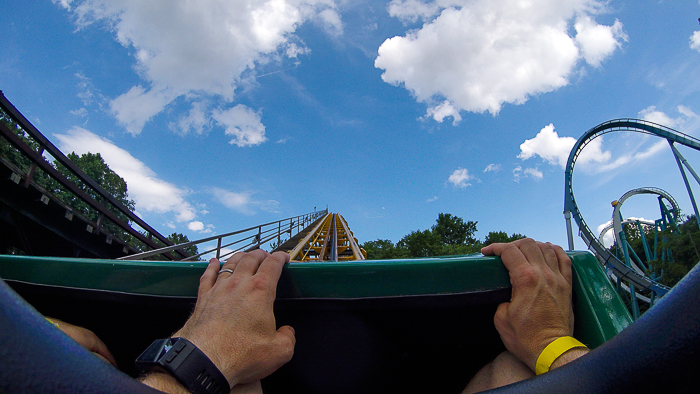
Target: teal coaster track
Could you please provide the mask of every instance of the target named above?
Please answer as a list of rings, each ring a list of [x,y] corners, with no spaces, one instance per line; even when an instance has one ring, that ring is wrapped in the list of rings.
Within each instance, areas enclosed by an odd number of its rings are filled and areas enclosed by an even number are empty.
[[[659,297],[667,293],[669,288],[657,282],[643,273],[639,269],[622,261],[601,243],[585,222],[577,206],[573,190],[573,171],[576,160],[586,145],[595,138],[611,132],[622,131],[629,131],[652,135],[666,139],[672,149],[690,197],[696,217],[700,217],[686,174],[683,168],[684,165],[700,185],[700,178],[674,146],[675,143],[700,151],[700,140],[667,127],[646,121],[634,119],[617,119],[602,123],[590,129],[580,137],[572,149],[567,162],[565,176],[565,190],[564,213],[566,220],[569,250],[574,250],[574,242],[571,221],[572,216],[579,228],[579,234],[586,244],[589,250],[593,251],[600,262],[618,279],[625,282],[634,290],[650,290],[654,296]]]

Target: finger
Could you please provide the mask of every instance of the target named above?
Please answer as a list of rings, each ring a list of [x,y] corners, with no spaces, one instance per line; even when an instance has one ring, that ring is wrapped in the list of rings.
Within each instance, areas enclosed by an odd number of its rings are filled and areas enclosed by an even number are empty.
[[[230,269],[234,271],[239,261],[247,255],[247,253],[243,252],[237,252],[230,257],[229,257],[225,263],[221,268],[224,269]]]
[[[203,294],[209,291],[214,285],[217,279],[220,263],[218,259],[212,258],[209,262],[207,267],[204,272],[200,278],[200,283],[198,291],[198,298],[201,298]]]
[[[544,258],[546,265],[555,273],[560,273],[558,257],[551,243],[541,243],[537,243]]]
[[[525,257],[529,264],[535,267],[541,268],[545,268],[547,264],[545,257],[541,248],[541,243],[535,241],[529,238],[525,238],[516,242],[520,250]]]
[[[234,276],[251,276],[255,274],[264,259],[271,255],[265,251],[260,249],[257,249],[248,253],[242,258],[238,262],[234,271]]]
[[[481,249],[481,253],[487,256],[491,256],[495,255],[500,256],[500,251],[505,244],[503,243],[492,243]]]
[[[557,256],[559,266],[559,270],[564,277],[571,287],[572,284],[572,273],[571,260],[564,250],[558,245],[553,245],[553,248]]]
[[[273,283],[278,283],[284,264],[288,262],[290,258],[290,254],[283,252],[276,252],[264,259],[257,271],[256,275],[264,276]]]

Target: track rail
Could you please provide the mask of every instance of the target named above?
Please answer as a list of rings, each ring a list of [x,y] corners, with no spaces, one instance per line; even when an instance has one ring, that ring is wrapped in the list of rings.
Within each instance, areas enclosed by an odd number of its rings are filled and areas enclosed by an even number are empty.
[[[571,225],[571,216],[575,220],[579,228],[579,234],[586,244],[587,248],[593,251],[600,262],[611,270],[617,277],[629,282],[639,289],[648,289],[660,296],[668,292],[669,288],[637,272],[632,268],[627,266],[600,243],[583,218],[576,204],[573,189],[573,173],[575,162],[585,146],[592,140],[609,132],[622,131],[629,131],[652,135],[666,139],[673,148],[673,143],[678,143],[696,150],[700,151],[700,140],[670,128],[647,121],[635,119],[616,119],[599,124],[582,135],[575,144],[571,151],[567,162],[565,174],[564,213],[566,219],[569,245],[570,250],[574,249],[573,235]]]

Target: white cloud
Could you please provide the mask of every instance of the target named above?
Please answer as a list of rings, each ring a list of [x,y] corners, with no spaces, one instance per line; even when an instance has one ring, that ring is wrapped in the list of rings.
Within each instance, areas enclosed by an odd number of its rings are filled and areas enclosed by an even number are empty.
[[[523,172],[525,173],[524,174],[533,178],[534,179],[542,179],[543,177],[543,173],[537,169],[533,168],[526,168]]]
[[[69,111],[71,114],[82,117],[86,117],[88,114],[86,108],[82,107],[80,109],[74,110]]]
[[[520,166],[516,166],[513,171],[513,176],[514,181],[518,183],[522,177],[531,178],[537,180],[541,180],[543,177],[543,173],[535,168],[526,168],[524,169]]]
[[[476,178],[469,174],[467,169],[459,168],[449,176],[448,181],[457,187],[461,188],[465,188],[472,185],[468,181]]]
[[[491,163],[482,171],[485,172],[496,172],[500,171],[501,167],[501,165],[499,164],[495,164]]]
[[[207,112],[207,103],[200,101],[193,103],[190,110],[187,115],[180,118],[176,124],[171,124],[170,128],[183,135],[188,133],[191,130],[197,134],[201,134],[207,130],[210,126],[210,121]]]
[[[173,100],[184,95],[219,97],[227,101],[231,101],[244,73],[254,70],[257,64],[286,56],[294,58],[305,50],[289,44],[296,39],[294,32],[308,20],[318,21],[335,34],[342,33],[342,23],[333,0],[202,0],[194,2],[185,0],[53,0],[73,14],[77,27],[82,28],[94,22],[104,22],[113,32],[117,41],[133,53],[135,61],[135,70],[144,82],[133,87],[112,101],[110,107],[115,117],[132,134],[139,134],[147,122],[166,108]]]
[[[455,112],[462,110],[480,113],[487,111],[496,115],[504,103],[521,104],[527,101],[531,96],[552,91],[568,84],[568,79],[582,58],[595,66],[611,54],[624,38],[621,23],[617,22],[612,26],[599,26],[590,16],[604,10],[604,3],[594,0],[539,0],[525,1],[499,0],[461,0],[426,2],[410,1],[393,1],[388,8],[392,15],[403,20],[425,19],[435,14],[432,20],[425,22],[420,29],[408,31],[405,36],[398,36],[388,39],[379,47],[374,66],[383,70],[382,79],[388,83],[404,87],[412,93],[419,102],[432,103],[447,100]],[[580,25],[577,37],[570,36],[570,25],[575,18]],[[432,12],[436,6],[442,10]]]
[[[444,118],[452,116],[453,120],[453,125],[457,125],[462,119],[459,113],[459,110],[452,105],[447,99],[441,103],[431,108],[428,108],[426,114],[424,118],[432,117],[435,120],[440,123],[442,123]]]
[[[427,203],[433,202],[438,200],[438,196],[433,196],[433,197],[426,200]]]
[[[120,148],[110,141],[79,127],[74,127],[65,134],[55,134],[60,149],[65,152],[74,152],[79,155],[87,153],[99,153],[112,170],[124,179],[127,183],[129,197],[135,200],[136,210],[159,213],[171,213],[175,215],[175,219],[179,222],[192,221],[196,216],[195,211],[191,204],[185,200],[187,191],[158,178],[155,172],[124,149]]]
[[[672,128],[676,128],[677,124],[676,120],[672,118],[663,112],[656,110],[656,107],[652,105],[640,111],[639,114],[643,120],[651,122],[668,127]]]
[[[685,106],[681,105],[680,104],[677,108],[678,112],[679,112],[686,117],[691,118],[696,118],[699,116],[695,113],[689,108]]]
[[[540,130],[540,132],[532,139],[528,139],[520,145],[521,152],[517,157],[523,160],[529,159],[535,156],[539,156],[552,165],[558,165],[562,168],[565,168],[571,150],[578,139],[571,137],[559,137],[553,125],[549,124]],[[588,143],[577,159],[577,163],[602,162],[609,160],[610,156],[610,151],[602,152],[602,137],[598,137]]]
[[[690,48],[700,52],[700,31],[696,31],[691,35],[690,40]]]
[[[391,16],[406,22],[415,22],[419,19],[426,20],[435,15],[439,10],[439,6],[434,3],[426,3],[416,0],[392,0],[388,7],[388,11]]]
[[[199,221],[193,221],[187,224],[187,226],[189,230],[198,232],[203,234],[208,233],[212,233],[213,231],[214,226],[210,224],[205,226],[203,222]]]
[[[598,25],[589,15],[582,15],[578,17],[574,26],[577,32],[575,39],[579,46],[586,62],[595,67],[600,67],[601,62],[611,55],[616,48],[620,46],[620,41],[626,41],[629,39],[622,29],[622,23],[617,19],[612,26]]]
[[[215,198],[226,207],[238,212],[247,215],[254,215],[258,209],[268,212],[279,213],[279,202],[275,200],[256,200],[252,198],[255,193],[249,192],[234,192],[224,189],[216,187],[211,189],[211,191]]]
[[[235,137],[230,142],[230,144],[235,144],[240,147],[259,145],[267,140],[265,136],[265,127],[261,122],[261,115],[244,105],[240,104],[234,107],[224,111],[217,110],[213,111],[212,115],[216,122],[225,128],[225,134]]]

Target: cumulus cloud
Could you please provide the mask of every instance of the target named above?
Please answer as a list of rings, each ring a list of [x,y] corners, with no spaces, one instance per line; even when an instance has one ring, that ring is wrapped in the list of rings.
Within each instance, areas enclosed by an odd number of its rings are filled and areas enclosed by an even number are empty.
[[[266,141],[265,132],[265,127],[261,122],[261,115],[245,105],[240,104],[225,111],[215,110],[212,115],[216,122],[225,128],[225,134],[233,137],[230,143],[241,147],[258,145]]]
[[[431,108],[428,108],[427,112],[424,118],[432,118],[441,124],[446,117],[453,117],[453,125],[457,125],[462,119],[459,113],[459,109],[455,108],[449,100],[445,100],[445,101]]]
[[[501,165],[499,164],[495,164],[491,163],[482,171],[485,172],[496,172],[500,171],[501,167]]]
[[[205,226],[204,222],[198,221],[193,221],[187,224],[187,226],[189,230],[198,232],[204,234],[208,233],[212,233],[213,231],[214,226],[210,224]]]
[[[657,110],[655,106],[652,105],[644,109],[639,112],[640,117],[644,120],[651,122],[668,127],[673,128],[677,127],[677,122],[665,113]]]
[[[690,40],[690,48],[699,52],[700,52],[700,31],[696,31],[691,35]]]
[[[578,18],[574,26],[577,33],[575,39],[579,46],[583,57],[587,63],[595,67],[599,67],[602,61],[610,55],[620,45],[620,41],[626,41],[629,39],[622,29],[622,23],[616,19],[612,26],[598,25],[589,15],[583,15]]]
[[[383,70],[382,79],[388,83],[404,87],[414,95],[417,101],[426,103],[431,109],[427,113],[440,121],[435,103],[448,103],[449,117],[461,110],[480,113],[487,111],[496,115],[504,103],[521,104],[527,101],[531,96],[552,91],[565,86],[580,60],[597,67],[626,39],[621,23],[617,21],[611,26],[597,24],[591,16],[604,10],[604,3],[596,0],[537,0],[516,2],[509,0],[460,0],[429,2],[413,0],[393,0],[389,7],[390,14],[405,21],[426,20],[421,28],[408,31],[405,36],[398,36],[388,39],[379,47],[374,66]],[[572,21],[577,35],[572,37]]]
[[[455,186],[461,188],[465,188],[472,185],[468,181],[476,178],[469,174],[467,169],[459,168],[453,172],[448,178],[448,182],[452,183]]]
[[[215,199],[228,208],[246,215],[253,215],[259,210],[275,213],[279,213],[279,202],[275,200],[257,200],[253,198],[254,193],[250,192],[236,192],[216,187],[211,189],[211,192],[215,198]]]
[[[426,3],[416,0],[393,0],[389,5],[388,10],[390,15],[399,19],[405,22],[415,22],[419,19],[423,20],[427,20],[436,14],[439,10],[439,6],[435,3]]]
[[[532,139],[528,139],[520,145],[521,152],[517,157],[523,160],[529,159],[535,156],[539,156],[550,164],[557,165],[565,169],[570,152],[577,140],[572,137],[559,137],[552,123],[539,130],[541,131]],[[577,163],[602,162],[609,160],[611,155],[609,151],[603,152],[602,147],[603,137],[598,137],[588,143],[577,159]]]
[[[76,26],[83,28],[95,22],[103,23],[112,30],[117,41],[132,52],[135,60],[135,70],[144,82],[136,85],[111,101],[110,108],[116,118],[132,134],[139,134],[147,122],[160,113],[178,97],[211,96],[231,101],[244,73],[254,71],[256,64],[284,57],[295,58],[307,50],[299,46],[294,33],[305,21],[317,21],[335,34],[342,34],[342,23],[333,0],[203,0],[194,2],[185,0],[154,0],[145,2],[140,0],[53,0],[74,15]]]
[[[433,202],[438,200],[438,196],[433,196],[433,197],[426,200],[427,203]]]
[[[543,173],[535,168],[526,168],[524,169],[520,166],[516,166],[513,171],[513,179],[518,184],[522,177],[529,178],[537,180],[541,180],[543,177]]]
[[[190,110],[187,115],[182,117],[175,123],[170,123],[170,128],[183,135],[193,131],[197,134],[201,134],[210,128],[210,122],[207,111],[207,103],[200,101],[193,103]]]
[[[74,152],[79,155],[87,153],[99,153],[112,170],[120,176],[127,182],[129,197],[134,199],[137,210],[158,213],[173,213],[178,222],[192,221],[196,217],[195,209],[185,198],[187,191],[163,180],[158,178],[155,172],[124,149],[120,148],[110,141],[80,127],[74,127],[65,134],[54,134],[60,149],[65,152]]]

